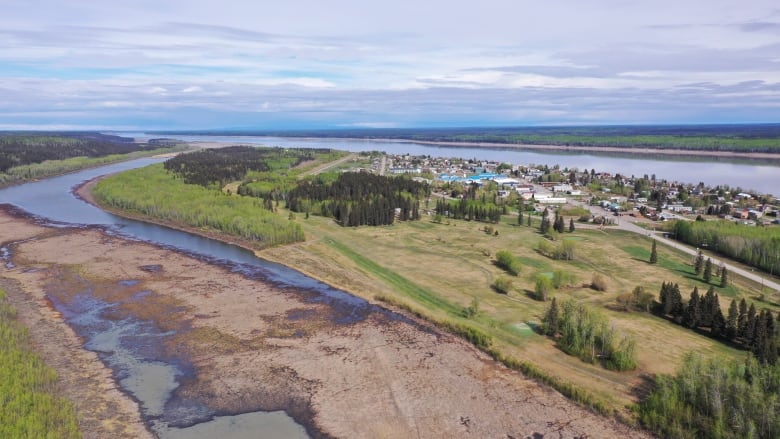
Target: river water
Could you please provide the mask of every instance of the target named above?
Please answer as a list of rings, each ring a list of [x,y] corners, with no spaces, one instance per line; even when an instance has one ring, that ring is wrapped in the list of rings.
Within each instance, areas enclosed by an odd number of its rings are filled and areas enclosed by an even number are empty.
[[[372,151],[383,151],[393,154],[427,155],[434,157],[455,157],[469,159],[492,160],[514,164],[559,165],[563,168],[594,169],[598,172],[618,173],[628,176],[655,176],[659,179],[696,184],[702,182],[709,186],[726,185],[735,188],[780,196],[780,159],[771,161],[730,158],[661,155],[651,156],[605,153],[526,150],[516,148],[484,147],[459,147],[422,144],[406,141],[390,141],[363,139],[300,138],[256,136],[196,136],[177,135],[171,136],[185,141],[230,142],[271,146],[339,149],[353,152]],[[137,138],[162,137],[151,134],[127,132],[114,134]]]
[[[179,365],[154,358],[154,349],[148,349],[163,333],[157,333],[144,322],[128,320],[116,322],[103,317],[103,311],[113,305],[101,302],[84,293],[68,307],[61,304],[58,308],[76,331],[85,338],[85,348],[95,351],[114,372],[120,386],[140,403],[142,412],[155,433],[163,439],[196,438],[242,439],[247,438],[307,438],[306,430],[283,412],[259,412],[230,416],[220,416],[206,407],[186,407],[182,404],[170,404],[169,397],[177,385],[177,379],[186,373]],[[121,218],[103,211],[75,197],[70,190],[81,183],[98,176],[144,166],[161,161],[147,158],[92,169],[0,190],[0,203],[12,204],[57,226],[76,225],[100,225],[119,235],[178,249],[210,262],[226,265],[236,272],[281,286],[314,293],[315,299],[330,303],[337,302],[343,321],[359,318],[374,308],[362,300],[280,265],[259,259],[253,253],[236,246],[155,225]],[[145,339],[140,349],[138,339]],[[176,427],[194,424],[186,428]]]

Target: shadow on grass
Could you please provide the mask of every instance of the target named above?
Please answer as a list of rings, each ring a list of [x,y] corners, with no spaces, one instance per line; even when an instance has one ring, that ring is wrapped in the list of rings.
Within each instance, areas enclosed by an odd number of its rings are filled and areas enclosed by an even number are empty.
[[[630,392],[636,399],[642,401],[646,399],[656,387],[656,381],[654,377],[648,374],[642,374],[638,375],[638,381],[635,385],[631,387]]]

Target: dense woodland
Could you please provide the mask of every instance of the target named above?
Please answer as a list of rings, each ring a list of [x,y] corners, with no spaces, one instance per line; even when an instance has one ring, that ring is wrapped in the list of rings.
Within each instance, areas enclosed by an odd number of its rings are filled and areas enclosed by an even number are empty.
[[[688,301],[684,302],[678,284],[663,283],[659,295],[659,304],[655,310],[656,314],[669,318],[676,323],[716,338],[729,341],[733,345],[752,352],[759,363],[774,365],[777,361],[780,341],[774,318],[770,310],[764,309],[758,311],[754,304],[748,305],[744,298],[739,302],[732,300],[726,317],[722,312],[718,295],[711,286],[706,293],[701,295],[695,286]]]
[[[16,311],[8,304],[4,291],[0,288],[0,438],[55,438],[59,439],[80,438],[75,412],[70,401],[58,395],[57,373],[47,366],[31,349],[27,332],[16,319]]]
[[[98,157],[116,154],[123,154],[155,148],[155,147],[136,144],[130,139],[95,133],[49,133],[45,134],[19,133],[0,133],[0,172],[5,172],[11,168],[19,166],[43,162],[49,160],[62,160],[77,157]]]
[[[721,151],[762,152],[780,152],[780,124],[752,124],[745,125],[630,126],[558,127],[459,128],[407,129],[360,129],[296,131],[208,132],[196,133],[203,135],[266,135],[296,137],[339,137],[401,139],[425,141],[456,142],[484,142],[504,144],[559,145],[572,146],[604,146],[630,148],[660,148]]]
[[[221,190],[215,190],[192,184],[187,184],[163,169],[162,163],[122,173],[100,181],[94,188],[93,193],[97,201],[107,206],[148,216],[160,220],[186,224],[198,228],[210,228],[240,237],[253,242],[259,248],[305,240],[300,225],[277,214],[264,209],[260,200],[247,197],[225,195]]]
[[[334,218],[343,226],[377,225],[388,225],[393,223],[396,217],[396,209],[399,209],[398,219],[402,221],[419,219],[419,200],[429,194],[429,189],[426,184],[400,177],[387,177],[364,173],[341,173],[334,182],[324,182],[317,180],[304,182],[288,193],[287,206],[295,212],[317,213]]]
[[[664,375],[657,377],[655,389],[639,406],[640,419],[645,426],[661,437],[673,439],[691,438],[712,439],[770,439],[780,437],[780,365],[766,366],[749,357],[744,362],[732,362],[716,359],[705,360],[690,353],[675,377]]]
[[[165,162],[165,169],[173,173],[184,180],[188,184],[195,184],[207,187],[213,184],[217,184],[221,187],[230,182],[241,180],[251,171],[263,172],[271,170],[272,162],[283,161],[286,167],[293,167],[305,161],[314,159],[319,150],[305,149],[259,148],[244,146],[231,146],[231,147],[207,149],[187,154],[181,154]]]
[[[728,257],[771,273],[780,273],[780,228],[774,227],[750,227],[727,221],[679,221],[675,224],[674,233],[677,239],[693,246],[708,248]]]

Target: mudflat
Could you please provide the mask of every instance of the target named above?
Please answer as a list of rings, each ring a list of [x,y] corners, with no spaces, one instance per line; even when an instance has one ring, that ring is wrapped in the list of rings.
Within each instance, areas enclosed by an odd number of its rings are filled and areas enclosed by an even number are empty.
[[[44,357],[62,376],[63,393],[75,402],[85,437],[148,437],[147,422],[134,400],[117,387],[114,374],[97,355],[85,349],[82,341],[54,304],[68,304],[86,294],[111,305],[109,319],[135,319],[160,329],[165,335],[153,351],[159,361],[186,365],[187,374],[181,378],[168,407],[204,406],[218,414],[236,414],[257,411],[285,410],[314,437],[537,437],[555,434],[561,437],[650,437],[646,433],[593,413],[569,401],[559,393],[501,365],[462,340],[415,319],[363,302],[325,298],[317,290],[306,290],[269,282],[254,274],[166,248],[129,240],[93,228],[49,228],[11,210],[0,210],[0,242],[10,250],[9,262],[0,271],[0,281],[12,287],[8,294]]]

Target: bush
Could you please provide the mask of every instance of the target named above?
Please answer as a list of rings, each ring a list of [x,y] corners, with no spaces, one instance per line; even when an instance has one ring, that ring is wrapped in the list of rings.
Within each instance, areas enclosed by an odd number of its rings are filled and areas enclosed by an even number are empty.
[[[543,274],[537,276],[535,284],[535,299],[542,301],[547,301],[549,294],[553,289],[553,281],[547,276]]]
[[[506,277],[499,277],[493,282],[492,287],[500,293],[504,294],[508,294],[511,290],[513,286],[512,280]]]
[[[520,272],[521,266],[520,262],[509,252],[504,250],[496,252],[496,264],[510,274],[517,276]]]
[[[592,279],[590,286],[594,290],[602,292],[607,292],[607,282],[604,276],[598,273],[594,273]]]
[[[573,285],[576,281],[575,275],[561,270],[557,270],[553,272],[552,280],[552,284],[556,290],[562,287],[569,286]]]

